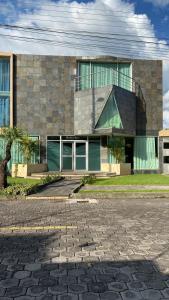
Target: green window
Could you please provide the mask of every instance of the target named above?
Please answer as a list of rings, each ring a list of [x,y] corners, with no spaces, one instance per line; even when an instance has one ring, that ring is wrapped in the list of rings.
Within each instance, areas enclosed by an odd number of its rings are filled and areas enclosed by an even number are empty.
[[[152,170],[160,168],[159,167],[159,163],[157,151],[157,138],[155,137],[135,137],[134,142],[134,169],[137,170],[141,170],[152,169]]]
[[[90,63],[86,62],[84,62],[79,64],[79,71],[80,79],[78,83],[80,85],[76,88],[79,90],[79,89],[82,90],[91,88],[91,67]]]
[[[116,128],[121,129],[123,128],[121,119],[117,106],[115,96],[111,93],[108,99],[96,125],[96,127],[97,129],[102,128],[106,129],[107,128]]]
[[[10,59],[0,57],[0,127],[6,127],[10,125]]]
[[[77,88],[78,90],[82,90],[92,88],[92,87],[97,88],[109,85],[116,85],[128,90],[132,91],[131,69],[131,64],[129,63],[107,63],[87,62],[79,62],[79,80]]]
[[[119,86],[127,90],[132,91],[132,87],[131,72],[131,65],[127,63],[119,63],[118,66],[118,86]]]

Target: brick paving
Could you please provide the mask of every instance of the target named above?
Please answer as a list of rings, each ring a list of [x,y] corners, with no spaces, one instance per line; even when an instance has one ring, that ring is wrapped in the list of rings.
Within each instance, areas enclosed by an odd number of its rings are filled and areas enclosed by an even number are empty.
[[[116,199],[112,200],[99,200],[97,204],[81,203],[60,203],[53,201],[0,201],[0,226],[7,229],[0,232],[0,299],[27,300],[37,299],[68,300],[124,300],[133,299],[148,300],[169,299],[169,199],[141,199]],[[73,226],[62,230],[48,230],[44,227],[54,225]],[[18,230],[10,230],[11,226],[17,226]],[[43,230],[37,227],[43,226]]]

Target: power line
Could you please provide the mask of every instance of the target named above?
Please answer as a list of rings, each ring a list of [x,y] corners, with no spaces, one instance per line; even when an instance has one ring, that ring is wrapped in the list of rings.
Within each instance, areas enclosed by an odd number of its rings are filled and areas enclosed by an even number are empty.
[[[61,7],[65,8],[65,5],[58,5],[57,3],[52,5],[45,5],[41,2],[37,3],[40,4],[44,6],[52,6],[56,8]],[[88,11],[88,7],[84,7],[72,6],[71,4],[70,8],[85,9],[87,9]],[[28,5],[29,4],[35,4],[32,2],[27,2],[23,3],[22,1],[22,10],[24,10],[23,5],[24,4]],[[46,20],[38,19],[36,20],[41,22],[44,21],[48,22],[52,22],[56,23],[52,20]],[[112,11],[116,13],[121,12],[129,12],[133,14],[133,12],[129,11],[122,11],[118,10],[120,11]],[[113,27],[118,28],[124,28],[124,26],[117,26],[113,25]],[[79,22],[77,23],[82,24],[89,26],[90,24],[82,22],[83,23]],[[71,11],[55,11],[59,13],[62,12],[68,13]],[[140,15],[136,15],[138,16],[130,16],[132,19],[133,17],[138,19]],[[137,24],[141,24],[150,25],[152,26],[152,24],[144,23],[138,23],[137,21]],[[96,14],[94,15],[106,16],[107,18],[107,14],[103,15],[104,14]],[[80,13],[90,15],[89,11],[87,13],[83,13],[78,11],[78,13]],[[52,17],[57,18],[61,18],[61,16],[50,16]],[[74,18],[76,17],[71,16],[71,19],[78,19],[79,21],[79,18]],[[103,10],[94,8],[94,10],[103,11]],[[126,22],[119,20],[118,21],[118,22],[122,22],[126,24]],[[92,25],[96,26],[99,24],[92,23]],[[50,15],[44,15],[40,14],[40,16],[48,16]],[[47,9],[44,11],[54,11],[52,10],[47,10]],[[59,21],[59,22],[66,23],[68,22]],[[95,19],[87,19],[92,21]],[[127,28],[134,28],[129,26],[128,26]],[[161,39],[165,39],[165,37],[161,37]],[[124,15],[122,16],[126,18],[126,15]],[[72,22],[71,20],[71,23],[75,23],[76,25],[76,22]],[[1,4],[0,4],[0,6],[5,6]],[[34,10],[33,9],[32,6],[30,9]],[[113,14],[111,15],[114,17],[115,17]],[[29,20],[31,20],[30,17]],[[130,23],[132,23],[131,20]],[[136,23],[134,22],[133,22],[134,24]],[[103,24],[102,28],[104,26]],[[113,19],[111,22],[112,23]],[[96,18],[95,20],[97,20]],[[107,19],[106,21],[108,21]],[[145,30],[145,27],[144,28]]]
[[[102,39],[110,39],[111,36],[125,36],[127,35],[125,34],[113,33],[103,32],[89,31],[83,30],[85,31],[79,30],[68,30],[64,31],[61,29],[55,29],[55,30],[49,27],[40,27],[22,26],[6,24],[0,24],[1,29],[2,28],[13,29],[11,28],[17,29],[21,28],[27,30],[39,31],[46,32],[52,32],[63,33],[67,35],[69,34],[73,34],[90,37],[96,37]],[[126,36],[130,37],[134,37],[150,39],[158,39],[154,36],[138,35],[131,34],[129,34]],[[161,44],[165,46],[166,46],[166,43],[164,43],[158,42],[158,45]],[[169,41],[168,37],[164,37],[164,39]],[[142,41],[145,42],[146,44],[146,41]]]
[[[82,34],[81,36],[91,37],[103,39],[113,40],[123,42],[128,42],[141,43],[154,45],[159,46],[169,47],[169,43],[156,42],[150,41],[145,41],[139,40],[116,38],[117,35],[117,37],[119,36],[121,37],[125,35],[121,34],[118,34],[114,33],[116,34],[111,34],[111,36],[115,36],[116,37],[111,37],[87,35]],[[46,30],[40,28],[30,27],[7,25],[0,24],[0,27],[5,27],[11,29],[20,29],[27,30],[38,31],[46,32]],[[77,33],[77,31],[76,30],[76,34],[71,31],[71,33],[69,30],[69,34],[67,31],[52,30],[52,32],[60,33],[60,34],[62,33],[66,35],[70,34],[73,35],[81,35]],[[48,31],[50,32],[51,31],[47,30]]]
[[[43,5],[45,7],[61,7],[65,8],[65,5],[61,5],[56,3],[57,4],[50,4],[52,3],[45,4],[44,2],[44,5],[42,0],[40,0],[39,2],[39,4],[37,0],[36,3],[37,4]],[[89,7],[81,7],[74,5],[76,6],[72,5],[69,1],[69,3],[66,3],[66,5],[69,4],[71,4],[71,8],[75,8],[84,10],[88,10],[89,8]],[[20,4],[18,5],[22,4],[22,8],[25,4],[27,5],[32,4],[30,5],[35,5],[35,2],[29,1],[24,1],[22,0]],[[123,12],[125,13],[128,12],[132,12],[129,10],[117,10],[114,12],[121,12],[119,13]],[[94,7],[94,11],[99,11],[103,12],[103,9],[99,9]],[[111,8],[108,8],[104,5],[103,4],[104,8],[111,10],[109,9]],[[5,6],[1,4],[0,4],[0,6]],[[16,3],[15,7],[17,5]],[[92,4],[94,4],[93,2]],[[82,5],[81,3],[80,5]],[[17,3],[17,0],[16,1]],[[91,6],[90,8],[91,9]]]
[[[79,49],[82,50],[82,44],[79,44],[67,42],[61,42],[44,39],[33,38],[27,37],[14,36],[2,34],[0,34],[2,36],[10,37],[10,38],[22,41],[23,40],[27,42],[32,42],[45,44],[49,45],[49,44],[62,46],[63,47],[67,47],[75,49]],[[120,55],[124,56],[127,54],[128,56],[130,52],[132,56],[134,57],[132,49],[127,49],[127,48],[121,51],[121,47],[118,47],[118,49],[113,47],[111,47],[111,49],[115,49],[116,53],[118,50],[118,54],[117,57],[120,53]],[[84,49],[92,51],[95,51],[95,54],[98,49],[98,47],[90,45],[90,47],[84,43],[83,48]],[[103,52],[110,55],[115,55],[111,52],[113,51],[107,51],[107,48],[103,48],[102,51]],[[152,56],[148,55],[148,59],[153,58],[151,57],[157,58],[159,59],[159,56],[157,55]],[[163,59],[169,60],[169,56],[162,56],[160,59]],[[142,53],[139,56],[140,57],[143,59],[142,54],[143,56],[143,52],[144,51],[140,51],[138,47],[139,54],[140,52]],[[138,54],[136,55],[138,56]]]
[[[73,13],[77,13],[81,15],[96,16],[102,16],[107,18],[108,17],[114,17],[119,16],[117,17],[122,17],[126,18],[126,14],[121,15],[118,15],[118,11],[112,11],[112,13],[110,14],[101,14],[91,13],[91,11],[86,12],[82,12],[78,10],[82,8],[80,8],[76,10],[78,11],[71,11]],[[64,8],[69,8],[69,10],[59,10],[51,9],[53,10],[45,9],[45,12],[49,12],[62,13],[66,13],[66,14],[70,13],[70,10],[73,7],[71,6],[67,7]],[[129,17],[132,18],[141,19],[142,17],[142,15],[136,15],[132,12],[131,11]],[[30,7],[31,8],[26,8],[22,7],[22,12],[25,11],[28,13],[30,13],[30,10],[37,10],[37,8],[34,9]],[[49,16],[49,15],[36,14],[36,15]],[[94,20],[99,20],[97,19],[91,19]],[[2,6],[0,3],[0,7]],[[56,4],[56,8],[58,7]],[[50,15],[53,17],[56,17],[54,16]],[[112,14],[115,13],[116,15]],[[40,9],[42,9],[41,7]]]
[[[29,17],[29,21],[30,20],[42,21],[55,23],[57,22],[52,19],[50,20],[48,19],[37,19],[37,16],[42,17],[48,17],[57,19],[62,18],[64,17],[62,16],[57,16],[46,14],[37,14],[36,12],[36,19],[32,18],[35,16],[31,15],[32,16],[25,14],[25,15]],[[104,23],[106,24],[102,24],[102,26],[106,26],[115,21],[118,23],[121,23],[126,24],[127,22],[122,20],[118,20],[119,19],[115,20],[104,20]],[[83,19],[78,17],[74,17],[71,15],[70,19],[75,20],[80,20],[82,21],[78,22],[80,24],[90,25],[94,25],[98,26],[98,24],[96,23],[87,23],[83,22],[82,23]],[[150,25],[149,22],[135,22],[130,20],[130,24],[145,25]],[[88,18],[83,21],[98,21],[100,22],[102,20],[96,19],[92,19]],[[67,22],[63,22],[61,21],[63,23],[77,23],[69,20],[65,21]],[[114,18],[116,18],[115,15]],[[60,20],[58,20],[59,21],[60,23]],[[100,27],[100,24],[99,25]]]

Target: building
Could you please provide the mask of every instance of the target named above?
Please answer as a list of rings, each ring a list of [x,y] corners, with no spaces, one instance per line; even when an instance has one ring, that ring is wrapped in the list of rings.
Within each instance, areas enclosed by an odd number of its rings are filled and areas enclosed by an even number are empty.
[[[159,132],[159,146],[160,160],[159,158],[160,164],[160,170],[162,173],[169,174],[169,129],[164,129]]]
[[[159,156],[158,133],[162,128],[162,62],[158,60],[134,60],[111,57],[76,57],[29,55],[16,55],[5,53],[0,53],[0,127],[9,126],[16,126],[26,129],[32,137],[40,140],[40,153],[34,156],[33,161],[47,162],[49,171],[104,171],[106,164],[115,163],[117,159],[109,149],[117,146],[120,140],[121,145],[123,162],[131,163],[133,173],[151,172],[155,173],[159,172]],[[17,145],[14,145],[12,153],[13,162],[19,162],[23,159]],[[0,146],[2,155],[4,147],[4,143],[1,137]]]

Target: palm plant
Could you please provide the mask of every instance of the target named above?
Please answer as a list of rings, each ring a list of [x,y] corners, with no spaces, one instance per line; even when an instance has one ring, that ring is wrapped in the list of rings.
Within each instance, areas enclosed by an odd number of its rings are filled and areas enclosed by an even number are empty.
[[[13,142],[22,138],[23,134],[23,130],[15,127],[13,128],[6,128],[2,129],[1,135],[4,137],[6,144],[5,151],[5,155],[4,159],[1,160],[0,165],[0,188],[6,188],[7,186],[7,165],[11,158],[11,150]]]
[[[20,147],[23,154],[25,164],[26,163],[30,163],[31,161],[32,155],[37,151],[38,143],[37,141],[31,139],[28,134],[24,134],[21,139],[20,142]]]
[[[120,137],[116,137],[114,140],[114,143],[108,144],[108,148],[111,154],[116,160],[117,163],[120,163],[124,162],[124,139]]]

